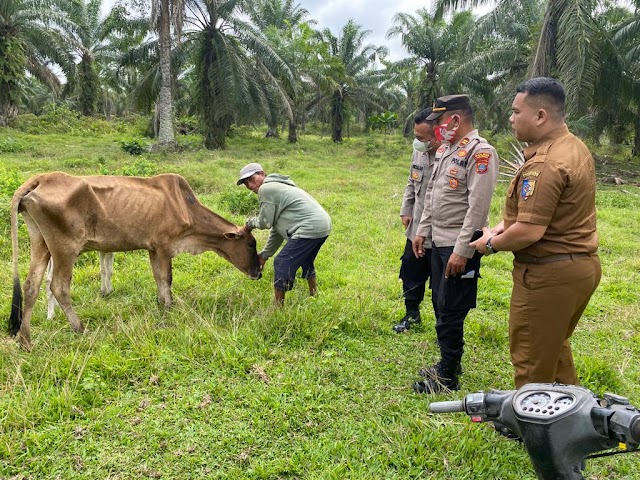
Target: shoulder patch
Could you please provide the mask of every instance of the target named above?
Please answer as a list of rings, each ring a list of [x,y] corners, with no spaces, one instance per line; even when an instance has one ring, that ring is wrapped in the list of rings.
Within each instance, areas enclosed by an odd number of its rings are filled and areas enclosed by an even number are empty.
[[[479,152],[473,155],[476,163],[476,170],[475,168],[477,174],[485,174],[489,169],[489,162],[491,158],[491,153],[485,152]]]
[[[521,196],[523,200],[526,200],[533,195],[535,187],[536,181],[528,178],[527,178],[523,180],[521,190]]]
[[[479,153],[475,153],[474,156],[473,156],[476,161],[481,160],[486,160],[487,163],[491,158],[492,156],[492,154],[488,152],[477,152]]]
[[[459,146],[463,147],[467,145],[469,143],[470,139],[468,137],[464,137],[459,143]]]

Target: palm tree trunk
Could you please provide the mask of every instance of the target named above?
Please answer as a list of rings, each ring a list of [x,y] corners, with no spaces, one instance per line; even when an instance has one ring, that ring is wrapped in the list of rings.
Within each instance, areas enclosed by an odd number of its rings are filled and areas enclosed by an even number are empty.
[[[5,126],[10,122],[16,118],[18,113],[18,109],[17,105],[7,99],[1,97],[5,97],[0,93],[0,127]]]
[[[161,0],[161,11],[159,23],[159,38],[161,85],[159,94],[158,109],[159,124],[158,143],[162,146],[173,146],[175,143],[173,120],[173,107],[171,83],[171,48],[170,19],[169,0]]]
[[[559,0],[551,0],[548,4],[546,9],[534,59],[530,66],[529,77],[549,77],[552,69],[555,65],[556,55],[557,18],[559,7]]]
[[[292,144],[297,143],[298,138],[297,133],[297,123],[293,120],[289,120],[288,127],[288,142]]]
[[[634,143],[632,151],[632,155],[640,157],[640,106],[639,106],[636,113],[635,120],[635,132]]]
[[[227,127],[226,127],[218,122],[214,122],[214,124],[208,126],[208,128],[205,128],[204,137],[204,144],[207,149],[223,149],[226,147]]]
[[[335,142],[343,142],[342,132],[344,119],[343,117],[344,111],[343,99],[340,89],[335,90],[333,95],[331,113],[332,135],[332,140]]]

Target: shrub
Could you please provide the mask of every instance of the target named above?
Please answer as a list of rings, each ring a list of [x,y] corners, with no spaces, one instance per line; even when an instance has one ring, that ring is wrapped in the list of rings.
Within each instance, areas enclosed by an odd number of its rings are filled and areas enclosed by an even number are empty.
[[[17,171],[11,170],[7,170],[5,167],[0,165],[0,194],[4,196],[5,195],[11,197],[15,191],[23,182],[19,175]]]
[[[122,170],[121,174],[125,176],[132,176],[147,177],[155,175],[157,172],[157,165],[155,162],[148,160],[144,158],[141,158],[131,165],[126,167]]]
[[[0,140],[0,153],[20,153],[25,152],[31,150],[32,147],[24,141],[10,137],[8,137],[3,140]]]
[[[224,205],[232,214],[241,215],[249,215],[256,214],[259,208],[258,197],[245,189],[235,189],[231,190],[227,190],[221,194],[220,203]]]
[[[144,144],[144,143],[134,139],[130,141],[120,141],[121,146],[122,150],[123,150],[131,155],[141,155],[149,150],[147,145]]]

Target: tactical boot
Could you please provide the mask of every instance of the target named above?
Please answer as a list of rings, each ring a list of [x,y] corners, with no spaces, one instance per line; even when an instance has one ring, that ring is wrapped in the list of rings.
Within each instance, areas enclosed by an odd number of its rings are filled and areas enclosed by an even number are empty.
[[[421,323],[421,318],[419,312],[415,312],[413,313],[407,313],[402,319],[399,323],[393,326],[393,330],[397,333],[402,333],[408,330],[413,326]]]
[[[416,393],[424,393],[431,394],[459,390],[460,387],[458,379],[456,374],[443,368],[440,363],[439,363],[434,366],[433,370],[425,369],[426,376],[421,380],[414,383],[413,388]]]
[[[437,369],[442,369],[441,362],[439,362],[429,367],[424,367],[419,370],[418,374],[423,377],[429,377],[437,374]],[[454,372],[455,376],[459,376],[463,374],[463,370],[460,362],[457,362],[455,366]]]

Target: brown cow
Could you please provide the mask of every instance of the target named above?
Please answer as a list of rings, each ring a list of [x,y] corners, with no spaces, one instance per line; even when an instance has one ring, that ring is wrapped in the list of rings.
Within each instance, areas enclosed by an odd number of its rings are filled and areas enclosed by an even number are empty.
[[[13,336],[19,333],[19,340],[26,349],[30,350],[30,319],[49,258],[53,260],[51,290],[75,332],[84,332],[84,327],[70,302],[70,285],[73,266],[78,255],[86,251],[112,252],[148,249],[153,273],[158,289],[158,301],[166,307],[171,305],[172,258],[183,251],[194,255],[213,250],[252,278],[260,278],[260,269],[254,237],[243,229],[227,221],[200,203],[185,179],[178,175],[168,174],[147,178],[108,176],[92,176],[78,177],[59,172],[34,176],[15,191],[11,204],[11,226],[14,278],[12,308],[8,329]],[[31,247],[31,259],[29,271],[24,286],[24,312],[22,308],[22,293],[18,269],[18,212],[22,213],[29,235]]]

